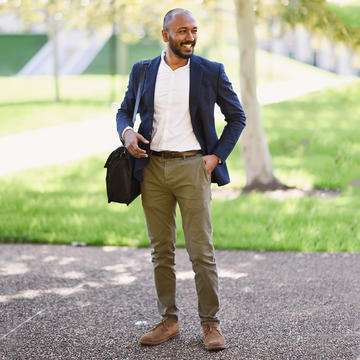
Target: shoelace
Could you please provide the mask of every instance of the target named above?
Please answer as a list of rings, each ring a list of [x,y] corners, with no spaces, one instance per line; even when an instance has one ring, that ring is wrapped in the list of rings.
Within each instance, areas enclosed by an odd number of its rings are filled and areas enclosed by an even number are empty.
[[[209,334],[210,332],[215,331],[220,335],[221,335],[221,333],[218,328],[214,326],[206,325],[205,330],[204,329],[205,336]]]
[[[166,329],[164,330],[168,330],[167,326],[165,325],[165,321],[167,320],[163,320],[155,326],[152,330],[154,330],[161,326],[162,326]]]

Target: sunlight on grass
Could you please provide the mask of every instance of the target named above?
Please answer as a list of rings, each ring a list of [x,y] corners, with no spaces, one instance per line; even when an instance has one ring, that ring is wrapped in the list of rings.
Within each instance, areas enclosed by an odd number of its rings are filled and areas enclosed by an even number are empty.
[[[303,185],[307,184],[316,187],[335,189],[345,189],[352,180],[360,177],[360,153],[359,149],[360,127],[360,110],[357,99],[360,98],[360,81],[350,85],[344,85],[336,89],[325,90],[296,99],[277,104],[267,105],[262,108],[262,115],[271,153],[273,157],[273,164],[278,174],[285,173],[290,185]],[[301,169],[301,179],[293,179],[289,176],[290,172]]]
[[[139,197],[130,207],[117,204],[108,205],[106,201],[103,164],[104,158],[96,156],[85,161],[92,166],[83,167],[79,161],[62,166],[55,166],[24,172],[15,176],[9,176],[0,180],[3,191],[0,198],[0,218],[1,238],[7,240],[14,238],[35,242],[68,243],[80,241],[95,245],[106,245],[149,246]],[[358,202],[360,195],[359,189],[350,189],[334,200],[328,200],[315,197],[311,198],[278,200],[270,198],[263,194],[254,193],[229,201],[218,199],[212,201],[212,214],[214,229],[214,243],[217,248],[228,248],[313,251],[360,251],[360,229],[354,221],[360,217]],[[177,246],[184,246],[184,240],[181,228],[181,218],[177,217],[178,239]],[[54,181],[58,183],[56,189],[51,185]]]

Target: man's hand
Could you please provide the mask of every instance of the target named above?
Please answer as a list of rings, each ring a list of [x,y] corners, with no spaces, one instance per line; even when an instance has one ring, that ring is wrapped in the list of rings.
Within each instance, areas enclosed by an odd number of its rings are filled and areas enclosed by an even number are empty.
[[[212,154],[213,155],[207,155],[203,156],[203,160],[204,160],[208,177],[210,179],[212,171],[213,171],[218,164],[219,160],[219,159],[216,155]]]
[[[150,142],[147,140],[140,134],[131,129],[127,129],[129,130],[126,130],[123,136],[124,138],[125,146],[130,153],[132,155],[136,158],[147,158],[148,156],[145,150],[141,149],[138,145],[138,142],[143,142],[141,143],[147,144]]]

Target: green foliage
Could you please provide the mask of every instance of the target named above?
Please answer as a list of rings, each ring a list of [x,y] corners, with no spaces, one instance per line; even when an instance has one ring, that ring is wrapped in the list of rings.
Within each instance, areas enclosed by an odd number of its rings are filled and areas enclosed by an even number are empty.
[[[358,2],[347,3],[349,4],[344,4],[341,6],[337,4],[331,3],[329,4],[329,8],[335,13],[336,13],[341,20],[346,26],[351,27],[355,27],[360,28],[360,1],[356,1]]]
[[[47,35],[36,35],[32,34],[26,35],[13,35],[15,34],[8,35],[2,34],[4,35],[0,35],[0,76],[10,76],[15,74],[21,70],[25,65],[47,41]]]
[[[338,7],[327,4],[329,3],[325,0],[256,0],[256,13],[258,17],[269,21],[270,18],[280,19],[285,23],[294,26],[297,24],[302,24],[308,28],[313,32],[323,35],[336,42],[341,42],[345,43],[356,50],[360,45],[360,29],[353,26],[353,24],[349,24],[342,15],[343,11],[332,11]],[[342,8],[344,9],[351,5],[347,5]],[[344,10],[347,14],[351,11]],[[356,11],[358,11],[358,6],[356,6]]]
[[[0,3],[0,11],[5,13],[10,12],[16,12],[20,16],[23,21],[25,26],[35,22],[46,22],[50,17],[54,17],[57,21],[61,20],[65,18],[76,17],[76,13],[74,5],[75,1],[53,0],[49,1],[45,0],[23,0],[19,1],[15,0],[8,0]]]

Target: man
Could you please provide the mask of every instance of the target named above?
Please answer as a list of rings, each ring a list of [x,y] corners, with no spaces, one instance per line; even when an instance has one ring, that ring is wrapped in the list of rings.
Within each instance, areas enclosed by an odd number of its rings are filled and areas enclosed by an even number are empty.
[[[162,33],[163,41],[168,45],[160,56],[151,60],[147,69],[139,109],[141,124],[137,133],[132,128],[132,116],[141,69],[141,63],[136,63],[131,71],[127,93],[117,115],[117,129],[122,140],[130,153],[136,158],[134,174],[141,182],[142,203],[151,244],[158,309],[163,320],[141,338],[141,343],[145,345],[155,345],[179,335],[178,314],[175,298],[175,248],[176,236],[175,211],[177,202],[180,208],[187,251],[195,274],[195,281],[198,298],[198,311],[205,339],[205,347],[209,350],[225,349],[225,340],[220,330],[219,320],[216,316],[219,309],[218,278],[212,240],[212,228],[210,216],[211,182],[223,185],[230,181],[225,161],[235,145],[245,125],[245,116],[237,96],[234,92],[221,64],[193,55],[197,37],[197,25],[192,13],[183,9],[173,9],[165,15]],[[214,103],[219,105],[227,123],[219,140],[216,134],[214,119]]]

